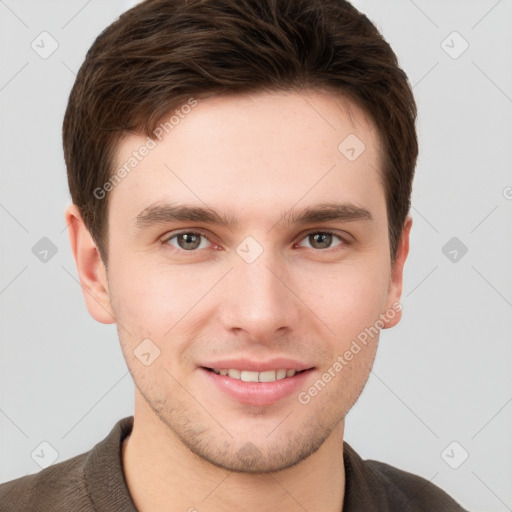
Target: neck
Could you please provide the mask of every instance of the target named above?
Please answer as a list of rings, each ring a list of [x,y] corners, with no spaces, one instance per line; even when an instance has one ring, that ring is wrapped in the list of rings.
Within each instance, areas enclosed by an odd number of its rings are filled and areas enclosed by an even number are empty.
[[[275,512],[277,505],[281,512],[304,510],[311,512],[342,512],[345,483],[345,476],[343,460],[343,421],[339,424],[316,452],[293,466],[277,472],[254,474],[229,471],[213,465],[194,454],[152,413],[137,414],[136,404],[132,434],[124,441],[122,449],[122,462],[126,480],[133,501],[139,512],[169,511],[180,510],[191,512],[206,510],[210,512],[223,512],[235,510],[242,512]]]

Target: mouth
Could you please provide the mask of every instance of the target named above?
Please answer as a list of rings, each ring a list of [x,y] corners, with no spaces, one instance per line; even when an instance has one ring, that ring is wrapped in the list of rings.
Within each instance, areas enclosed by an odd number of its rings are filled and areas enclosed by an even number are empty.
[[[303,368],[266,368],[261,371],[251,370],[240,368],[222,368],[206,366],[201,366],[197,369],[205,379],[206,392],[214,401],[216,391],[220,391],[221,395],[236,403],[257,406],[267,406],[278,403],[297,395],[300,390],[307,388],[307,382],[314,371],[315,367]]]

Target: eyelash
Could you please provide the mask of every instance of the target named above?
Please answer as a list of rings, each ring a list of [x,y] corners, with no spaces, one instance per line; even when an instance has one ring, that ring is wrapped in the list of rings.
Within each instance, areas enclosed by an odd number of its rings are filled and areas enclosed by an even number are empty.
[[[341,243],[335,246],[324,249],[310,249],[316,252],[327,252],[331,249],[340,248],[340,247],[350,245],[348,239],[333,231],[323,230],[312,230],[304,235],[300,240],[299,243],[311,235],[316,234],[326,234],[331,235],[339,239]],[[165,236],[161,241],[163,245],[169,246],[168,242],[172,239],[176,238],[180,235],[187,234],[199,235],[207,239],[211,243],[213,243],[205,233],[199,230],[195,231],[189,230],[184,230]],[[171,246],[173,251],[181,254],[195,255],[203,249],[184,250],[173,246]]]

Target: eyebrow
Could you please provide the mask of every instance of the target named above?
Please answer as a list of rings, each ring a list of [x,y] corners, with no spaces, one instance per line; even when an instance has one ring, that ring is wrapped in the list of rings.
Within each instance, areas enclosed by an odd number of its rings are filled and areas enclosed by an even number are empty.
[[[188,204],[157,203],[146,208],[135,217],[135,225],[139,230],[155,225],[176,221],[202,222],[202,223],[222,226],[232,230],[240,227],[240,221],[232,215],[217,211],[211,208]],[[363,220],[373,220],[371,213],[367,209],[351,203],[321,203],[299,210],[291,210],[283,215],[276,224],[280,229],[295,225],[299,226],[314,223],[332,221],[340,221],[349,222]]]

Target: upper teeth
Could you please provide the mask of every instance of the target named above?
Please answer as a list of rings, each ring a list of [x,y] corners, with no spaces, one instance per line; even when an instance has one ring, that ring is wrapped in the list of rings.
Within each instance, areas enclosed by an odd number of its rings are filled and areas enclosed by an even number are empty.
[[[251,371],[243,371],[236,369],[212,369],[214,373],[222,375],[227,375],[232,378],[241,380],[247,382],[270,382],[283,379],[295,375],[296,370],[292,369],[288,369],[269,370],[261,372]]]

